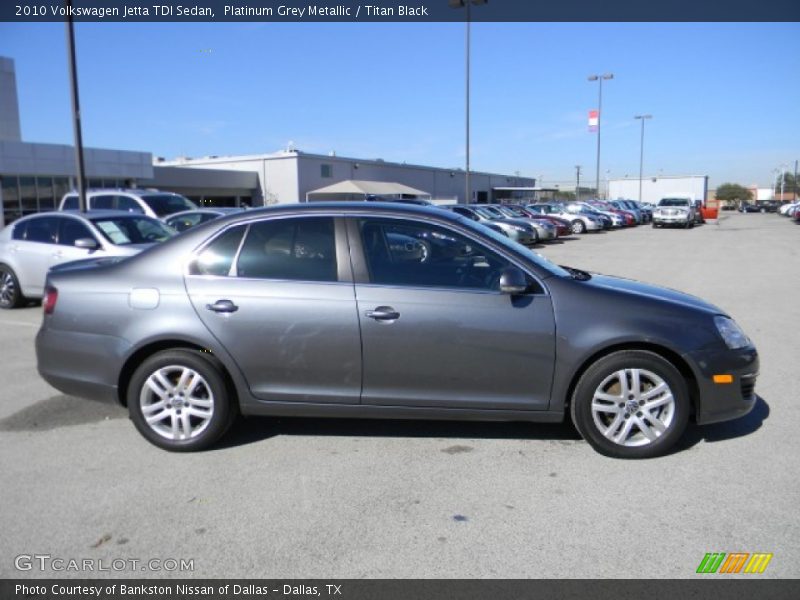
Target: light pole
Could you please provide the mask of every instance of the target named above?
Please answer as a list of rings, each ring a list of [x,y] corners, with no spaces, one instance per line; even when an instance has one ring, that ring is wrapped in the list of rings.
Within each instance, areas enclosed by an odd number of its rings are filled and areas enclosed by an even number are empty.
[[[72,6],[71,0],[67,0],[66,5],[68,18],[65,24],[66,28],[67,55],[69,69],[73,124],[75,147],[78,200],[79,211],[83,212],[87,211],[86,196],[85,168],[82,137],[81,116],[78,87],[73,21],[71,12]]]
[[[640,204],[642,201],[642,192],[643,170],[643,157],[644,137],[645,121],[652,118],[652,115],[648,114],[643,115],[637,115],[633,118],[641,120],[640,157],[639,182],[639,195],[638,200]]]
[[[581,166],[579,165],[575,165],[576,171],[576,186],[575,195],[576,201],[580,201],[580,178]]]
[[[465,97],[466,110],[465,121],[466,153],[465,176],[465,203],[469,204],[471,200],[470,173],[470,55],[471,39],[470,41],[471,27],[471,5],[485,4],[489,0],[448,0],[448,3],[451,8],[457,8],[466,7],[465,56],[466,54],[465,75],[466,84]]]
[[[785,180],[785,173],[787,166],[786,164],[782,164],[781,167],[781,202],[782,202],[784,198]]]
[[[596,175],[596,189],[599,194],[600,168],[601,133],[602,107],[602,81],[613,79],[613,73],[605,73],[604,75],[596,74],[588,76],[588,81],[598,81],[599,86],[598,99],[597,132],[597,152]]]

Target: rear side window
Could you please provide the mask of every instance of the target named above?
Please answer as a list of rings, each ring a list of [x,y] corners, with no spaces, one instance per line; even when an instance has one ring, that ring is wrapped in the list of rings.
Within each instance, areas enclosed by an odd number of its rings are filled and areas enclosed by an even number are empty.
[[[78,197],[74,195],[70,195],[65,198],[63,203],[62,210],[77,210],[79,207]]]
[[[218,237],[202,250],[194,261],[189,265],[189,275],[229,276],[245,230],[247,226],[239,226],[228,230]]]
[[[28,221],[23,221],[14,224],[12,234],[12,239],[17,240],[24,240],[26,235],[28,225]]]
[[[58,227],[60,219],[55,217],[44,217],[29,220],[25,240],[31,242],[48,243],[52,244],[56,243]]]
[[[336,261],[334,223],[331,217],[303,217],[299,218],[275,219],[251,224],[237,262],[237,276],[249,278],[328,282],[337,280],[337,265]]]
[[[114,200],[115,196],[111,195],[98,195],[91,198],[89,202],[89,207],[92,209],[96,209],[109,210],[114,209]]]
[[[123,211],[134,212],[144,214],[145,211],[142,208],[133,198],[127,196],[118,195],[116,198],[116,204],[115,208]]]

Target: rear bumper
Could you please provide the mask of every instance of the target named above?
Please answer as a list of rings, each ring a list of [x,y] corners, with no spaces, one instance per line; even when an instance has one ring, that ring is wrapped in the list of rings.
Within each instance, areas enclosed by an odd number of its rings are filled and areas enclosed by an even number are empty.
[[[753,346],[737,350],[723,350],[714,352],[702,351],[687,355],[697,372],[697,379],[699,394],[696,416],[697,424],[707,424],[735,419],[747,415],[753,408],[757,400],[755,385],[760,366],[757,350]],[[713,375],[732,375],[732,383],[714,383]]]
[[[51,385],[65,394],[114,403],[119,403],[118,388],[119,365],[126,351],[130,346],[124,339],[109,336],[47,329],[42,328],[37,335],[36,340],[37,369],[42,378]]]

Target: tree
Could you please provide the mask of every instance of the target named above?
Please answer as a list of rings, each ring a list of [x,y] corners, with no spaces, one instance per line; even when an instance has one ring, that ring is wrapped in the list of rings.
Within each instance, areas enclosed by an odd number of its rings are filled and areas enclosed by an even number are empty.
[[[753,195],[750,190],[738,184],[730,183],[725,183],[717,187],[716,192],[716,199],[729,202],[734,201],[748,201],[752,199]]]

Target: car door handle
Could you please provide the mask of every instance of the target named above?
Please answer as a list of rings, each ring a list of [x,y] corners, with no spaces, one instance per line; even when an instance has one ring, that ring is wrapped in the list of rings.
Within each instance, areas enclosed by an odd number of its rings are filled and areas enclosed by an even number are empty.
[[[218,313],[232,313],[237,311],[239,307],[230,300],[224,299],[222,300],[218,300],[214,303],[205,305],[207,309]]]
[[[366,311],[364,316],[380,321],[389,321],[399,319],[400,313],[396,311],[391,307],[381,306],[373,310]]]

